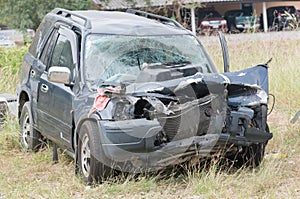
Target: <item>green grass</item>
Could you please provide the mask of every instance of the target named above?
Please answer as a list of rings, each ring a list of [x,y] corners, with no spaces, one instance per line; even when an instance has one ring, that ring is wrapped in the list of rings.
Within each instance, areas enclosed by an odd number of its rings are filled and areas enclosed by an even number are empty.
[[[20,68],[24,56],[28,48],[29,47],[22,47],[20,48],[0,48],[0,83],[1,83],[0,87],[0,91],[1,93],[5,92],[10,93],[15,93],[16,91],[16,86],[19,80]]]
[[[299,67],[300,54],[298,50],[300,41],[287,40],[283,38],[280,42],[271,40],[261,41],[248,40],[248,41],[232,43],[228,40],[229,51],[231,62],[231,72],[265,62],[272,57],[273,61],[269,64],[270,80],[270,92],[276,96],[276,104],[274,110],[268,118],[271,131],[274,133],[274,137],[268,144],[266,157],[261,166],[254,170],[247,169],[231,170],[221,168],[216,164],[206,169],[187,169],[184,165],[182,169],[169,173],[165,173],[131,176],[133,175],[121,175],[96,186],[86,186],[74,173],[73,160],[60,151],[58,164],[52,164],[52,147],[48,147],[37,153],[26,153],[20,148],[17,119],[13,118],[9,119],[4,128],[0,132],[0,198],[300,198],[300,192],[300,121],[293,125],[289,121],[300,107],[300,82],[298,78],[300,74]],[[0,92],[10,92],[14,93],[19,73],[19,67],[22,59],[19,57],[27,50],[17,49],[10,52],[0,51],[0,84]],[[218,67],[222,69],[222,61],[218,42],[203,42]],[[279,154],[288,156],[275,157]]]

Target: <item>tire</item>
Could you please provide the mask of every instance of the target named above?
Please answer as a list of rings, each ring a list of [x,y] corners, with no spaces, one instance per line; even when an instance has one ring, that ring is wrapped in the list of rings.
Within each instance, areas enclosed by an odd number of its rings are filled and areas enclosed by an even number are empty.
[[[112,173],[112,169],[105,165],[109,164],[109,160],[105,157],[101,142],[99,129],[96,123],[91,121],[85,121],[81,127],[79,132],[78,155],[78,163],[79,173],[84,182],[89,183],[95,182],[100,183],[110,176]]]
[[[35,129],[33,127],[33,119],[31,109],[30,102],[26,102],[23,107],[21,112],[20,121],[20,141],[23,148],[27,151],[38,151],[41,147],[42,142],[41,141],[42,137],[40,133]]]
[[[239,153],[236,154],[235,159],[235,163],[237,167],[241,167],[243,166],[250,167],[254,168],[259,166],[261,163],[263,159],[265,151],[265,147],[266,145],[265,143],[261,143],[259,144],[255,144],[247,147],[243,147],[243,151]]]

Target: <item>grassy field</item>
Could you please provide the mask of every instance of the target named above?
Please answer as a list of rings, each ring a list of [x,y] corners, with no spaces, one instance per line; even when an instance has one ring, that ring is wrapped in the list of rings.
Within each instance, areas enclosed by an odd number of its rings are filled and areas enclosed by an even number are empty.
[[[299,65],[300,57],[299,49],[300,40],[291,40],[283,38],[279,41],[270,39],[262,40],[247,40],[231,42],[228,39],[229,52],[231,60],[231,71],[242,69],[261,63],[265,63],[271,56],[274,60],[269,64],[270,80],[270,92],[276,96],[276,102],[273,112],[268,116],[269,126],[275,137],[268,143],[266,157],[261,166],[254,170],[247,169],[235,170],[224,170],[214,165],[206,169],[188,169],[184,166],[170,173],[165,173],[134,176],[126,176],[122,175],[96,186],[87,186],[81,182],[79,178],[74,175],[73,160],[60,151],[58,164],[52,164],[52,150],[49,146],[37,153],[27,153],[22,150],[19,143],[17,119],[10,118],[0,133],[0,199],[5,198],[300,198],[300,120],[295,124],[290,124],[290,119],[300,107],[300,69]],[[26,49],[18,53],[0,52],[1,79],[0,92],[15,92],[15,84],[18,80],[18,67],[20,63],[20,56]],[[222,69],[222,62],[220,48],[217,42],[204,41],[204,44],[215,63]]]

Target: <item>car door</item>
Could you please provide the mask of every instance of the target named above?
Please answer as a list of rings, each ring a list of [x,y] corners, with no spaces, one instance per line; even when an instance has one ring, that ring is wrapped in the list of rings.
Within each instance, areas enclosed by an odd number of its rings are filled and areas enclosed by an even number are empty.
[[[74,98],[74,94],[72,90],[72,85],[74,72],[77,65],[77,37],[75,33],[69,29],[61,25],[57,31],[57,37],[53,39],[54,45],[49,51],[48,55],[50,55],[47,62],[47,66],[45,71],[42,75],[38,87],[38,98],[37,105],[39,122],[38,123],[39,129],[47,135],[51,139],[60,145],[63,145],[68,148],[71,148],[72,123],[72,103]],[[53,66],[69,68],[71,73],[70,84],[68,85],[52,82],[48,80],[48,70]]]

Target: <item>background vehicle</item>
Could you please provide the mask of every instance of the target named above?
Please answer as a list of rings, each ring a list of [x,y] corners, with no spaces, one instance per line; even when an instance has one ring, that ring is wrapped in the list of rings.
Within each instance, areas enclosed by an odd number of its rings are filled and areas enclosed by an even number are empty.
[[[76,170],[86,182],[100,181],[112,174],[115,169],[127,172],[148,172],[172,166],[196,158],[209,157],[222,152],[235,163],[258,166],[263,158],[266,144],[272,137],[267,125],[268,81],[268,66],[262,65],[236,72],[228,72],[228,67],[224,67],[227,73],[219,74],[197,37],[174,20],[140,11],[130,10],[126,13],[122,12],[94,11],[70,11],[62,9],[55,9],[44,18],[28,51],[23,60],[21,80],[17,90],[18,98],[18,113],[20,124],[21,143],[25,149],[38,151],[43,138],[49,139],[62,148],[75,159]],[[223,46],[224,55],[228,50]],[[225,55],[224,63],[229,63]]]
[[[198,12],[198,30],[200,34],[207,34],[209,35],[213,33],[217,33],[217,31],[220,31],[227,32],[227,23],[226,21],[216,10],[212,9],[199,9]]]
[[[298,14],[296,8],[293,6],[278,6],[274,7],[271,7],[267,9],[267,17],[269,29],[272,31],[274,30],[277,31],[285,30],[285,29],[289,30],[295,28],[298,22],[297,23],[297,18]]]
[[[15,42],[11,40],[6,36],[2,34],[0,34],[0,48],[3,47],[13,47],[15,46]]]
[[[258,17],[257,16],[253,16],[252,13],[248,13],[242,10],[230,10],[225,13],[224,18],[226,19],[228,28],[228,31],[233,32],[237,31],[241,32],[249,30],[257,30],[260,26],[260,22]]]

